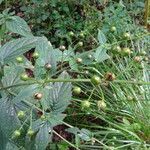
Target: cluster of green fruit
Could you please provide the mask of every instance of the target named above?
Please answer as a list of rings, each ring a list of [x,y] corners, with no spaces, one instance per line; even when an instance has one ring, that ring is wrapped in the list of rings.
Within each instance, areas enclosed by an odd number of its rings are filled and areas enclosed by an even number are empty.
[[[90,80],[93,85],[93,86],[97,86],[102,82],[99,76],[94,75]],[[115,74],[108,72],[107,72],[104,77],[104,80],[107,81],[114,81],[116,79]],[[106,108],[106,104],[104,100],[98,100],[97,102],[97,106],[99,110],[105,110]],[[88,100],[83,100],[81,103],[81,108],[84,109],[90,108],[91,104],[92,103]],[[76,95],[80,95],[82,92],[81,88],[79,86],[75,86],[73,89],[73,93]]]
[[[17,114],[17,116],[20,120],[24,119],[26,115],[25,111],[20,110]],[[12,136],[13,139],[19,138],[21,135],[21,129],[17,130],[15,130]],[[43,96],[43,94],[39,92],[34,94],[34,99],[37,100],[41,100]],[[31,137],[36,133],[34,131],[30,126],[27,132],[27,134],[30,138]],[[46,116],[42,114],[40,117],[41,120],[45,120],[46,118]]]

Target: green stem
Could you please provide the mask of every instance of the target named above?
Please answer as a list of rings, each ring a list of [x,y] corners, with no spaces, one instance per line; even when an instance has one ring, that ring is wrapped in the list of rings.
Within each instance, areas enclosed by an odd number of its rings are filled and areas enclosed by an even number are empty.
[[[113,83],[122,83],[131,84],[144,85],[150,85],[150,82],[140,81],[136,81],[122,80],[114,80]]]
[[[61,79],[49,79],[45,81],[45,83],[49,83],[53,82],[51,83],[56,82],[91,82],[91,80],[89,79],[63,79],[59,78]],[[111,82],[114,83],[122,83],[126,84],[124,83],[128,84],[132,84],[143,85],[150,85],[150,82],[140,81],[136,81],[122,80],[115,80]],[[27,83],[29,82],[25,83],[22,83],[8,86],[4,87],[0,87],[0,90],[4,90],[9,89],[15,87],[30,85],[35,84],[43,84],[43,82],[39,82],[35,81],[33,82]]]

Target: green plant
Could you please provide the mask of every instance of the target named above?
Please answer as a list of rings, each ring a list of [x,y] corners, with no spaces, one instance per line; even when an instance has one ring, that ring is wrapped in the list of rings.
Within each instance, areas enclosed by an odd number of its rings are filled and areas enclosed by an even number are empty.
[[[81,26],[84,22],[87,29],[88,27],[88,32],[80,31],[70,30],[70,28],[65,32],[69,41],[67,45],[62,42],[54,36],[54,43],[61,46],[57,49],[53,47],[46,37],[39,37],[33,36],[29,27],[25,21],[19,17],[9,13],[9,10],[5,10],[1,15],[2,22],[1,27],[0,68],[0,132],[1,136],[0,145],[0,149],[6,150],[11,149],[33,149],[37,150],[54,149],[65,149],[74,148],[78,150],[83,149],[149,149],[150,145],[150,131],[149,100],[150,96],[149,63],[149,33],[145,31],[142,27],[136,25],[128,14],[123,2],[117,3],[110,1],[107,6],[102,9],[103,11],[101,23],[103,26],[99,26],[97,40],[94,38],[96,44],[92,50],[90,45],[85,51],[86,42],[84,38],[95,36],[95,30],[93,35],[87,35],[99,24],[95,21],[87,24],[88,20],[82,18]],[[66,11],[65,6],[72,7],[76,4],[88,10],[92,6],[92,11],[86,13],[98,14],[93,5],[89,6],[90,1],[80,1],[80,3],[73,1],[73,5],[66,1],[51,1],[50,3],[37,1],[36,0],[32,3],[25,1],[23,3],[38,6],[38,11],[44,15],[49,6],[55,10],[52,16],[56,22],[57,17],[62,16],[58,12],[62,11],[62,13]],[[65,126],[66,130],[57,131],[58,125]],[[71,133],[70,139],[62,135],[63,132]],[[24,54],[30,50],[31,58],[27,59]],[[61,29],[65,30],[66,25]],[[59,5],[61,10],[57,10]],[[83,29],[80,25],[79,30]],[[102,4],[108,4],[103,1]],[[57,141],[57,138],[62,139]],[[61,24],[55,23],[59,26]],[[11,32],[11,35],[7,35]]]

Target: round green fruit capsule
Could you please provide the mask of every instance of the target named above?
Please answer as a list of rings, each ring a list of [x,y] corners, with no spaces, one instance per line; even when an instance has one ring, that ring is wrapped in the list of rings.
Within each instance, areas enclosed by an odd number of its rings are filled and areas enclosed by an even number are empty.
[[[20,130],[15,130],[13,134],[14,139],[15,138],[18,138],[21,134]]]
[[[84,38],[84,33],[82,31],[79,36],[83,38]]]
[[[112,26],[111,29],[112,32],[115,32],[116,31],[116,27],[114,26]]]
[[[17,114],[18,118],[21,119],[25,117],[25,115],[24,111],[19,111]]]
[[[113,52],[117,54],[121,53],[121,47],[119,46],[114,46],[113,48]]]
[[[131,50],[128,48],[123,48],[122,50],[122,54],[127,56],[128,55],[132,54],[131,53]]]
[[[31,137],[32,136],[34,135],[34,131],[31,129],[29,129],[27,133],[27,135]]]
[[[83,46],[83,42],[78,42],[78,46],[82,47]]]
[[[103,100],[99,100],[98,102],[97,100],[97,105],[98,109],[100,109],[105,110],[106,106],[106,104]]]
[[[20,75],[20,79],[24,81],[27,81],[29,78],[27,74],[25,73],[24,73]]]
[[[40,58],[39,57],[39,53],[38,52],[34,52],[32,56],[34,59]]]
[[[73,89],[73,93],[77,95],[79,95],[81,92],[81,88],[79,87],[74,87]]]
[[[123,36],[127,39],[129,39],[131,37],[130,33],[126,32],[126,34],[125,32]]]
[[[92,55],[90,53],[88,56],[89,59],[92,59]]]
[[[81,102],[81,107],[84,108],[89,108],[91,104],[88,100],[85,100]]]
[[[22,63],[23,62],[23,58],[19,56],[19,57],[16,58],[16,60],[18,63]]]
[[[69,36],[74,36],[74,34],[71,30],[69,33]]]
[[[76,62],[80,64],[81,62],[82,64],[82,58],[78,58],[77,57]]]
[[[40,120],[46,120],[46,116],[44,115],[43,114],[40,118],[42,119]]]
[[[99,85],[101,81],[100,79],[101,78],[95,75],[91,78],[91,83],[95,85]]]

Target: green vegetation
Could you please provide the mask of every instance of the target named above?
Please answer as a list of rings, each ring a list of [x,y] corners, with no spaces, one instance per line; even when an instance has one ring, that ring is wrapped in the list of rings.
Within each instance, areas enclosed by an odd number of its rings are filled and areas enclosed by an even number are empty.
[[[0,150],[101,150],[150,150],[150,56],[150,46],[149,19],[146,1],[138,0],[130,0],[126,1],[122,0],[51,0],[28,0],[23,1],[19,0],[0,0],[0,85]],[[146,27],[145,24],[145,15],[146,17]]]

